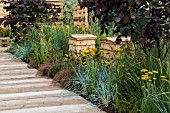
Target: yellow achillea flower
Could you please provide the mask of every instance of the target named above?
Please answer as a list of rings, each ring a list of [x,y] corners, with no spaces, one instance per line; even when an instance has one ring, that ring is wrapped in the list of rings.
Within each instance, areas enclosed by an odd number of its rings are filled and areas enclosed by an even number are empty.
[[[113,50],[117,52],[121,52],[123,50],[120,48],[114,48]]]
[[[82,29],[82,31],[85,31],[85,28],[83,24]]]
[[[150,75],[147,73],[145,73],[145,75]]]
[[[148,72],[149,75],[150,73],[150,75],[155,73],[151,72]]]
[[[143,69],[139,72],[148,72],[148,70],[147,69]]]
[[[167,77],[165,76],[160,76],[161,79],[165,79]]]
[[[152,82],[152,80],[150,79],[147,81]]]
[[[87,62],[83,62],[83,65],[87,64],[85,63]]]
[[[157,80],[158,79],[154,77],[153,80]]]
[[[153,70],[152,73],[154,74],[158,74],[158,71]]]
[[[142,75],[141,78],[142,80],[146,80],[150,79],[150,76],[148,75]]]
[[[54,22],[52,22],[51,27],[53,30],[55,26]]]
[[[92,50],[91,53],[94,57],[95,54],[95,51]]]
[[[91,52],[92,56],[93,54],[94,56],[97,51],[97,48],[92,48]]]
[[[41,32],[43,32],[44,28],[43,30],[43,26],[41,26],[41,30],[40,28]]]
[[[124,63],[122,66],[123,67],[125,67]]]
[[[68,61],[68,58],[64,58],[64,61]]]
[[[80,54],[83,56],[86,54],[85,51],[86,50],[82,50]]]
[[[81,51],[80,55],[81,54],[83,57],[85,55],[84,51]]]
[[[59,26],[57,28],[59,32],[61,30],[61,26]]]
[[[92,50],[96,52],[97,50],[97,48],[92,48]]]
[[[107,61],[104,63],[108,65],[111,63]]]
[[[69,25],[66,25],[66,30],[69,30]]]
[[[83,51],[85,52],[83,53],[87,53],[86,54],[91,52],[89,51],[91,50],[87,49]]]
[[[65,57],[69,57],[69,55],[67,54],[65,54]]]

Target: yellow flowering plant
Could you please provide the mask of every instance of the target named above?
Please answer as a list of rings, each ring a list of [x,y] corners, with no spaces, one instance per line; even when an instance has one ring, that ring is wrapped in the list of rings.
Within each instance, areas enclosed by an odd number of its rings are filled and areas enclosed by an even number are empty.
[[[149,71],[147,69],[143,69],[139,72],[144,72],[144,73]]]
[[[55,25],[55,23],[53,21],[51,24],[51,28],[54,29]]]
[[[93,49],[86,48],[88,49],[83,50],[80,52],[81,56],[85,56],[89,55],[94,56],[97,52],[97,48],[91,48]]]

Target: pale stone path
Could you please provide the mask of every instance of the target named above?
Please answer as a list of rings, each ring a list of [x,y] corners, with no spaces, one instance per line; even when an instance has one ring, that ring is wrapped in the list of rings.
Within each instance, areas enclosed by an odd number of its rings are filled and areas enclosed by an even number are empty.
[[[0,52],[0,113],[105,113],[92,104],[81,97],[72,92],[62,89],[58,87],[51,86],[51,79],[44,78],[40,77],[36,77],[35,73],[36,75],[37,70],[33,69],[29,69],[27,68],[27,64],[19,61],[16,61],[10,53]]]

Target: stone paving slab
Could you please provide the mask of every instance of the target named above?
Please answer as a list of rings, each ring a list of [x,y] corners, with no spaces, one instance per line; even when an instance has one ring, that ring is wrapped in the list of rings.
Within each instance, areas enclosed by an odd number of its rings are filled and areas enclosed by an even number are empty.
[[[31,69],[27,68],[27,64],[23,62],[15,60],[14,56],[9,53],[6,53],[1,51],[0,54],[0,107],[0,113],[106,113],[98,108],[86,100],[74,93],[70,91],[63,89],[58,86],[53,86],[51,85],[52,79],[47,78],[43,77],[36,77],[36,74],[37,70],[35,69]]]

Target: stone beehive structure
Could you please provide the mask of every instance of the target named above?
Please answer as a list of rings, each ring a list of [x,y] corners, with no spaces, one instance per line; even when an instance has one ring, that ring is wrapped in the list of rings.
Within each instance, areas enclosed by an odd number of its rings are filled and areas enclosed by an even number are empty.
[[[100,43],[101,45],[102,55],[106,58],[114,58],[115,56],[114,52],[113,51],[118,49],[119,48],[124,44],[129,43],[131,43],[131,41],[130,37],[124,38],[126,37],[121,37],[122,41],[120,44],[116,44],[116,37],[108,37],[104,39],[101,39]]]
[[[95,48],[95,44],[97,44],[95,42],[97,38],[96,36],[89,34],[74,34],[70,36],[69,39],[69,51],[74,52],[72,53],[77,53],[81,52],[81,51],[86,49],[89,48],[90,49]]]

